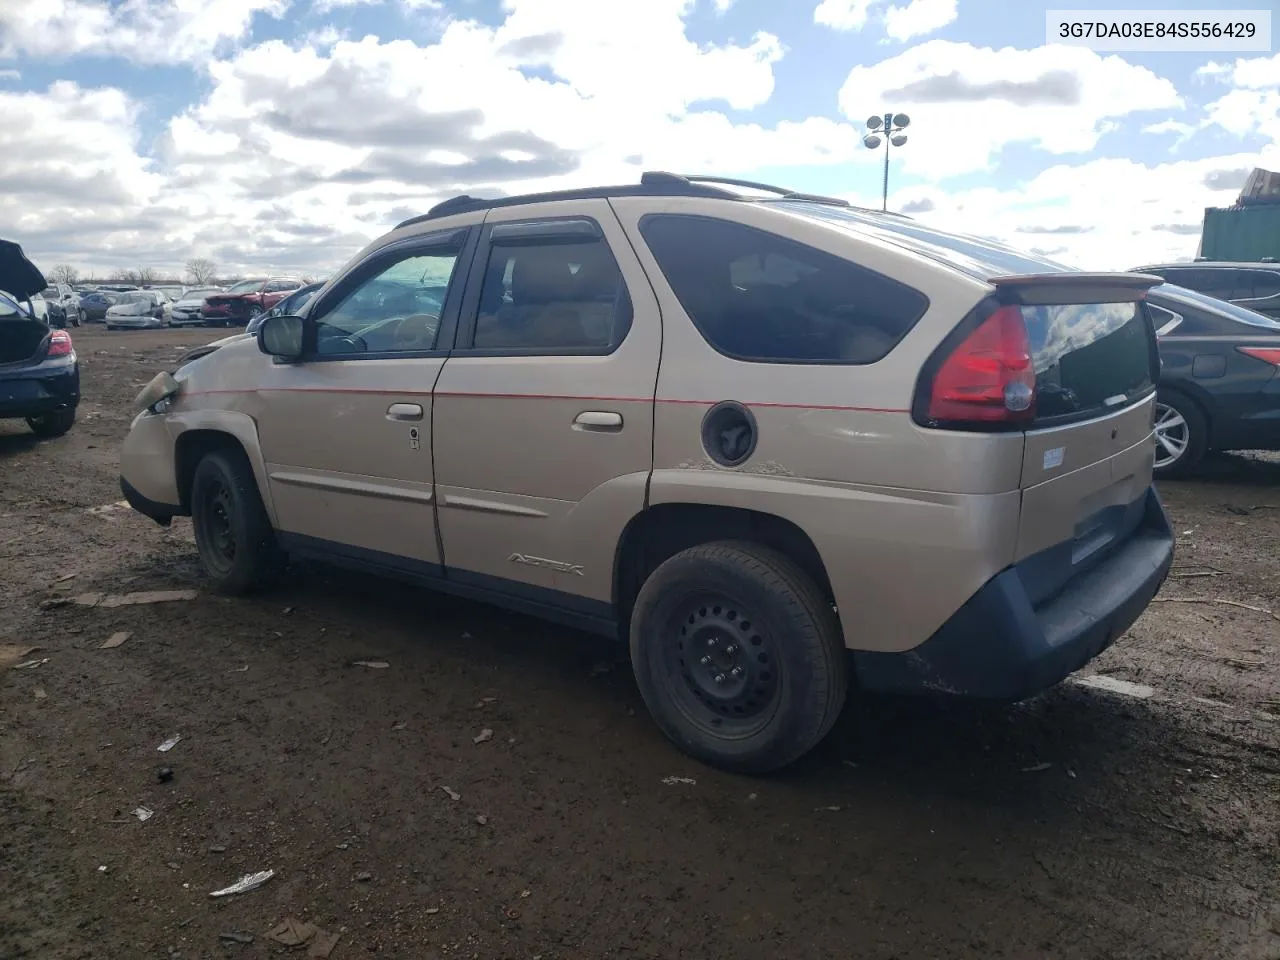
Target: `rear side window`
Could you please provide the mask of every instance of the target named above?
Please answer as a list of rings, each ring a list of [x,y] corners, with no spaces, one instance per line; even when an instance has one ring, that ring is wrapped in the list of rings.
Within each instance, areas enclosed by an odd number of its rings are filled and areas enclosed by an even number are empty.
[[[568,242],[547,239],[516,244],[496,243],[492,246],[483,280],[473,348],[481,350],[566,354],[605,354],[615,349],[626,336],[632,319],[632,305],[621,271],[606,241]]]
[[[1256,299],[1263,299],[1275,297],[1280,295],[1280,273],[1269,271],[1250,271],[1252,279],[1249,292],[1247,296]]]
[[[1142,302],[1022,307],[1036,378],[1036,406],[1037,420],[1097,413],[1119,406],[1153,390],[1158,373],[1158,360],[1152,323]]]
[[[841,258],[758,229],[709,218],[673,215],[650,215],[641,222],[641,234],[686,313],[711,347],[732,358],[758,362],[871,364],[886,356],[926,312],[929,302],[921,292]]]

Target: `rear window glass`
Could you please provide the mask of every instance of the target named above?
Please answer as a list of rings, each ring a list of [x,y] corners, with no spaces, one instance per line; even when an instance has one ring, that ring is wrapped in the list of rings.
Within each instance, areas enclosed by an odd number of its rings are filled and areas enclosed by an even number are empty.
[[[1039,420],[1078,416],[1118,407],[1154,389],[1158,362],[1151,320],[1143,303],[1107,303],[1079,305],[1023,306],[1037,382],[1037,416]]]
[[[1035,274],[1069,271],[1071,268],[1045,257],[1027,254],[989,238],[960,235],[934,229],[907,218],[844,207],[801,201],[782,201],[774,204],[790,212],[844,228],[872,234],[947,264],[968,274],[985,279],[997,276]]]
[[[886,356],[926,312],[929,302],[921,292],[841,258],[758,229],[709,218],[673,215],[655,215],[644,218],[640,231],[682,307],[708,343],[719,352],[736,359],[764,362],[871,364]]]

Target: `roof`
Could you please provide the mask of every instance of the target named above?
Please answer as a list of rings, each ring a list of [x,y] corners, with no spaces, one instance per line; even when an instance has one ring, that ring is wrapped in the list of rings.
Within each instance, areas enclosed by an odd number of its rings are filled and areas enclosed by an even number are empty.
[[[805,201],[849,208],[848,202],[837,198],[815,195],[758,182],[715,176],[677,174],[659,171],[650,171],[643,174],[638,184],[593,187],[486,199],[462,195],[441,202],[424,214],[406,220],[398,224],[396,229],[461,213],[536,203],[632,196],[667,197],[698,197],[750,202],[753,198],[743,195],[742,190],[752,190],[769,195],[774,199]]]

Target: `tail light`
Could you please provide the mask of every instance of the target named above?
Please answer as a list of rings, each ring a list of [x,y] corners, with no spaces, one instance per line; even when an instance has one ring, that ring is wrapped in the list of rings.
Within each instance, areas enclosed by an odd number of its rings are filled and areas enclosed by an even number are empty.
[[[1280,368],[1280,347],[1243,347],[1236,347],[1240,353],[1244,354],[1271,364]]]
[[[959,343],[946,357],[933,375],[925,414],[931,422],[976,423],[1017,423],[1035,419],[1036,381],[1027,329],[1020,306],[1004,306],[997,309]]]
[[[73,348],[71,336],[64,330],[54,330],[51,334],[47,355],[49,357],[68,356],[73,352]]]

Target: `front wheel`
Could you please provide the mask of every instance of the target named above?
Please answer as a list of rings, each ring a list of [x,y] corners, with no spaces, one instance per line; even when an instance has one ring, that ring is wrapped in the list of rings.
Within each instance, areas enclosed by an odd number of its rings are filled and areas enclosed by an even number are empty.
[[[1154,472],[1158,478],[1175,478],[1188,475],[1201,462],[1207,451],[1208,443],[1208,427],[1206,418],[1196,403],[1184,395],[1170,391],[1163,391],[1158,394],[1155,404],[1155,422],[1154,429],[1156,445]]]
[[[839,715],[848,687],[845,651],[834,611],[812,579],[784,554],[758,544],[723,541],[696,546],[676,554],[654,570],[639,593],[631,619],[631,657],[640,692],[658,725],[679,748],[708,764],[737,772],[764,773],[784,767],[809,751],[825,736]]]
[[[55,411],[26,419],[29,428],[38,436],[42,438],[52,438],[61,436],[67,433],[74,424],[76,417],[76,408]]]
[[[240,451],[216,451],[206,455],[197,466],[193,480],[191,496],[192,519],[198,553],[216,592],[229,595],[242,595],[269,585],[282,566],[282,558],[251,468],[245,456]]]

